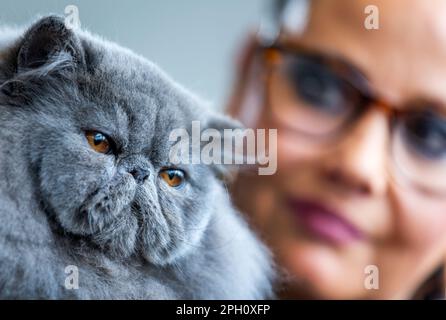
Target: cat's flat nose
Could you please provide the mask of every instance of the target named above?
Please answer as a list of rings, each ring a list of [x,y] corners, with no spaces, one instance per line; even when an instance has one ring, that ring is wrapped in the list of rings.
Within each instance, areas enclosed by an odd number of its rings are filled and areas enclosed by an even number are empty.
[[[145,169],[140,168],[136,168],[129,172],[134,178],[135,180],[138,184],[143,184],[145,181],[150,175],[150,171]]]

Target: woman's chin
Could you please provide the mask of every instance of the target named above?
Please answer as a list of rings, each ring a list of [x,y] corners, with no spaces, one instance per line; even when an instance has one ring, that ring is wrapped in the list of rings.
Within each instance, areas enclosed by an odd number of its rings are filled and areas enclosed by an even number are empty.
[[[319,241],[303,236],[296,239],[283,242],[276,251],[278,262],[285,268],[289,282],[287,286],[289,292],[285,294],[289,298],[293,298],[291,292],[297,297],[301,296],[301,292],[310,292],[308,298],[323,299],[359,299],[370,295],[370,290],[367,290],[364,283],[367,275],[365,272],[367,265],[367,251],[364,245],[359,244],[351,245],[347,248],[341,248],[332,246]],[[291,279],[289,275],[293,275]]]

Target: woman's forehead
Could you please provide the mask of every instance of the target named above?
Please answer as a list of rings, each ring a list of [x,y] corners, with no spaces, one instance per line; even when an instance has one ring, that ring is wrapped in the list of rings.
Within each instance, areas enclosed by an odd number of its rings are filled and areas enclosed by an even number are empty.
[[[367,29],[364,25],[364,21],[371,13],[365,13],[365,8],[370,5],[370,1],[364,0],[313,0],[307,27],[302,35],[290,35],[290,40],[300,41],[313,48],[323,51],[328,51],[344,57],[365,72],[377,91],[391,101],[397,103],[420,96],[437,100],[446,104],[446,93],[444,89],[446,81],[446,1],[440,0],[425,1],[421,0],[379,0],[372,2],[378,10],[379,18],[379,29]]]

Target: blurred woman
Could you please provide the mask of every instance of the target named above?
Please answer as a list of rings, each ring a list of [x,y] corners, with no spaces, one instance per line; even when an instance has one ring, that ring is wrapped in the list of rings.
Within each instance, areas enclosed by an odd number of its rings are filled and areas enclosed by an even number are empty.
[[[289,0],[277,2],[277,31],[267,24],[268,37],[256,36],[249,40],[239,62],[238,78],[229,106],[229,112],[250,128],[276,128],[278,132],[278,169],[275,175],[261,176],[247,172],[240,174],[232,190],[236,203],[272,249],[278,264],[285,272],[285,281],[278,289],[282,298],[393,298],[437,298],[443,295],[442,281],[436,278],[441,273],[446,247],[446,23],[446,0],[377,0],[373,2],[378,12],[374,22],[378,29],[366,28],[365,21],[369,15],[365,9],[370,3],[365,0]]]

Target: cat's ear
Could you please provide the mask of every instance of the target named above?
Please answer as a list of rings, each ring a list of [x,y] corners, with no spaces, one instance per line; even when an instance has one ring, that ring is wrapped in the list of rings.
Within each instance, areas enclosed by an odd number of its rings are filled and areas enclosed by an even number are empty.
[[[238,121],[228,116],[216,113],[212,113],[208,118],[204,129],[207,130],[212,129],[215,133],[219,132],[217,136],[221,138],[220,143],[222,153],[220,159],[221,161],[216,163],[212,163],[211,167],[216,176],[225,183],[231,183],[235,178],[238,172],[239,168],[236,164],[235,159],[245,156],[239,152],[241,151],[234,148],[225,148],[225,141],[229,136],[231,140],[231,145],[235,146],[234,135],[238,134],[243,134],[245,129],[243,125]],[[226,131],[226,137],[224,136]]]
[[[212,128],[222,132],[226,129],[232,130],[239,129],[243,129],[244,127],[239,121],[229,116],[222,114],[212,112],[207,121],[206,122],[205,128],[208,129]]]
[[[18,73],[25,70],[38,68],[50,62],[56,57],[62,57],[76,65],[83,64],[85,61],[81,43],[74,31],[66,26],[63,18],[58,16],[48,16],[39,20],[30,27],[25,33],[23,37],[18,51],[16,64]]]

